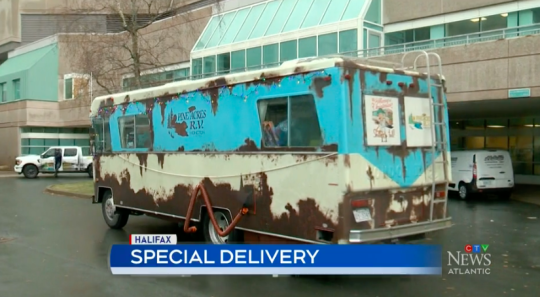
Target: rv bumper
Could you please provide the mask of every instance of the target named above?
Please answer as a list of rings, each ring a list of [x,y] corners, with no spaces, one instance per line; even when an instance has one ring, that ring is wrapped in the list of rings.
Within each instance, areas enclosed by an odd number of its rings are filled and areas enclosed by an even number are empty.
[[[354,230],[350,231],[349,239],[349,243],[369,243],[373,242],[384,241],[421,234],[423,234],[448,228],[452,226],[451,217],[443,219],[429,222],[425,222],[393,227],[370,230]]]

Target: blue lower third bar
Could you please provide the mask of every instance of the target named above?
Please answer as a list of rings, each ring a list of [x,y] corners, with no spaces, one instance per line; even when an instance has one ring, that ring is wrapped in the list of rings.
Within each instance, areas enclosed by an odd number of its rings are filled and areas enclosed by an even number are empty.
[[[347,267],[314,267],[310,268],[304,267],[207,267],[145,267],[111,267],[112,274],[115,275],[206,275],[299,275],[442,275],[442,267]]]

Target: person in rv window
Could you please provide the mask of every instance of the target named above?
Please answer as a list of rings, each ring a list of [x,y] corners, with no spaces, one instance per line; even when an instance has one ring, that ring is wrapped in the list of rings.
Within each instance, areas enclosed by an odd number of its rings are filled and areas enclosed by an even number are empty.
[[[58,175],[59,170],[62,164],[62,150],[60,149],[55,149],[55,156],[54,154],[55,162],[55,177],[59,176]]]
[[[279,124],[275,126],[274,131],[274,132],[278,139],[278,141],[277,145],[280,146],[286,146],[288,145],[287,140],[288,142],[288,129],[289,131],[288,123],[288,119],[286,118],[280,122],[279,123]]]

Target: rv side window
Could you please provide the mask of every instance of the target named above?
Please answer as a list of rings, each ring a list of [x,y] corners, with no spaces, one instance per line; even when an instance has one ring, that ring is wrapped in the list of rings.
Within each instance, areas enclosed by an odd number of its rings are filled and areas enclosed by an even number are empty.
[[[95,150],[94,148],[94,153],[99,154],[104,153],[108,153],[112,152],[111,140],[110,129],[109,121],[97,118],[92,121],[93,126],[95,133],[94,144]]]
[[[316,107],[313,95],[302,95],[300,96],[294,96],[259,100],[258,107],[263,135],[263,143],[265,147],[316,147],[322,145],[322,137]]]
[[[138,148],[150,148],[150,125],[149,120],[147,115],[138,115],[136,116],[127,116],[118,118],[118,123],[120,131],[121,143],[121,147],[129,149]]]

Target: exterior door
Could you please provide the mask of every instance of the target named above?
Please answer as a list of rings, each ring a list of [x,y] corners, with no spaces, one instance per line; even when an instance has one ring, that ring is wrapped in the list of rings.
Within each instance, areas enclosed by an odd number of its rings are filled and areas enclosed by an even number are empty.
[[[55,170],[55,161],[54,157],[55,153],[55,148],[51,148],[40,155],[40,162],[41,166],[40,171],[45,172],[54,172]]]
[[[62,166],[59,171],[66,171],[70,172],[74,171],[78,171],[80,170],[79,165],[80,161],[79,163],[78,149],[76,148],[64,148],[63,151]]]

